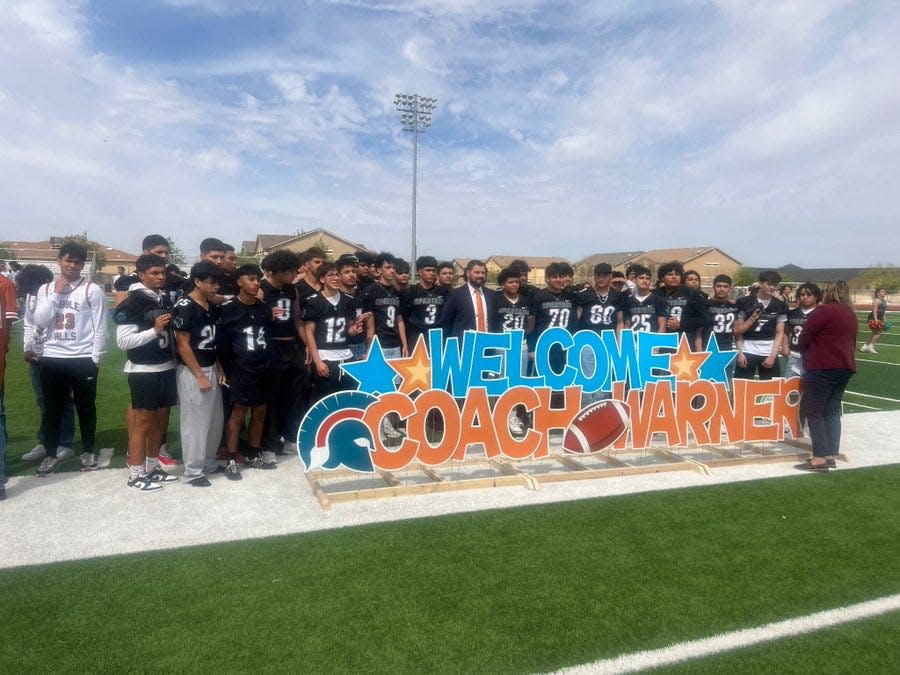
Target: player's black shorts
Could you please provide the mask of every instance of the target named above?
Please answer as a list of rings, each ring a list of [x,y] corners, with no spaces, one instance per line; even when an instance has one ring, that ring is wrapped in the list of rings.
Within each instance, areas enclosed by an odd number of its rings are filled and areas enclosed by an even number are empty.
[[[269,368],[268,360],[257,363],[248,363],[235,360],[228,375],[228,383],[230,387],[230,400],[232,404],[248,407],[254,407],[265,403],[264,388],[264,381]]]
[[[298,340],[272,339],[268,341],[269,348],[270,368],[275,369],[281,369],[288,368],[296,370],[305,370],[305,352],[304,345]]]
[[[131,404],[133,409],[150,410],[156,410],[160,408],[167,408],[177,405],[176,370],[173,368],[162,372],[140,373],[128,373],[128,380],[131,396]]]

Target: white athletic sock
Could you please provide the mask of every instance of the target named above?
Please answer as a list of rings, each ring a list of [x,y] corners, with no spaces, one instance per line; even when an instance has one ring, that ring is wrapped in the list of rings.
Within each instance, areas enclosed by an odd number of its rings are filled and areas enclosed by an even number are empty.
[[[134,466],[130,465],[126,465],[129,471],[129,479],[133,479],[139,477],[144,474],[144,468],[142,465]]]
[[[146,473],[150,473],[159,467],[159,463],[158,458],[154,457],[147,457],[145,460]]]

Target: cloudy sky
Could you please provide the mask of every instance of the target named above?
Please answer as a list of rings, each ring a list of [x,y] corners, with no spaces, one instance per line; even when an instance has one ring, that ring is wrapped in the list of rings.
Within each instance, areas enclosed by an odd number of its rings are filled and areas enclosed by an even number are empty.
[[[237,245],[259,233],[289,233],[321,226],[372,247],[408,255],[413,139],[401,130],[392,99],[397,91],[437,97],[433,126],[419,141],[419,252],[438,256],[561,255],[574,260],[592,252],[715,244],[750,265],[862,266],[882,262],[900,263],[900,86],[900,13],[895,2],[818,0],[674,2],[491,0],[99,0],[4,0],[0,10],[0,239],[35,239],[84,230],[106,244],[135,252],[144,233],[160,231],[192,253],[203,236],[218,236]]]

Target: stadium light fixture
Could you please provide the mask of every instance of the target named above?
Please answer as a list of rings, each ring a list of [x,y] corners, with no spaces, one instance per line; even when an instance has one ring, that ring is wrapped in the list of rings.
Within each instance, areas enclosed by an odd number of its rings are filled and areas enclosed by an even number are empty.
[[[396,93],[394,101],[395,109],[400,113],[401,129],[413,133],[413,170],[412,193],[411,240],[411,253],[410,264],[413,282],[415,279],[415,263],[417,255],[416,244],[417,178],[417,155],[418,135],[432,126],[431,114],[437,106],[437,99],[414,94]]]

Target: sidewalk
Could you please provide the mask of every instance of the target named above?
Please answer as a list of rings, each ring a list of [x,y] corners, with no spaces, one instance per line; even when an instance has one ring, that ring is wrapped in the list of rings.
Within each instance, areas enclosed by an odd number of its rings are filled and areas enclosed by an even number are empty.
[[[212,488],[195,488],[178,482],[152,494],[126,489],[124,469],[58,474],[40,479],[30,476],[13,477],[7,482],[8,500],[0,504],[0,539],[3,543],[0,568],[264,537],[468,511],[512,507],[675,488],[735,482],[799,474],[790,462],[717,468],[707,476],[687,471],[544,484],[536,492],[519,486],[360,501],[334,505],[328,513],[322,511],[311,492],[298,457],[285,456],[276,471],[244,470],[242,482],[231,482],[221,474],[214,476]],[[851,462],[839,464],[838,470],[900,462],[900,411],[852,414],[844,417],[842,451]]]

